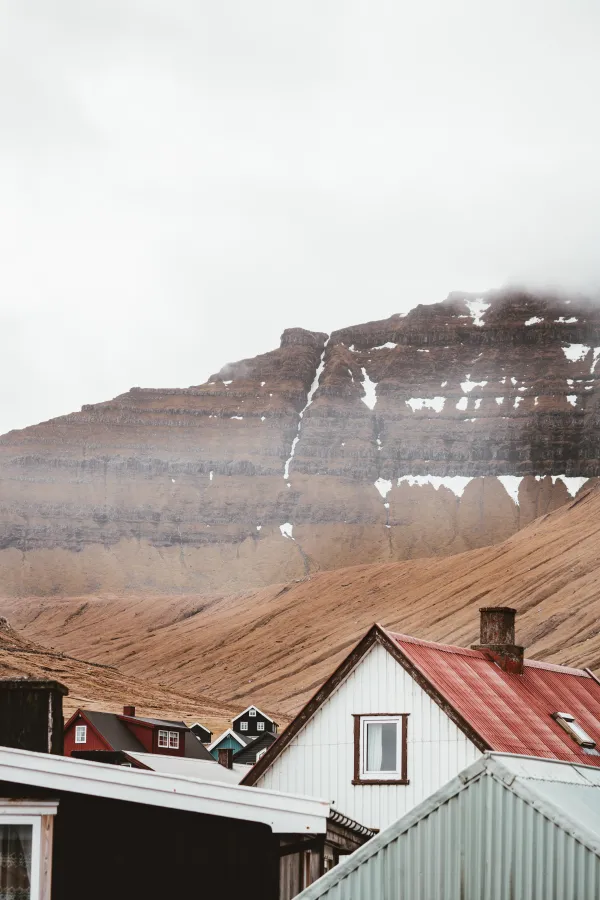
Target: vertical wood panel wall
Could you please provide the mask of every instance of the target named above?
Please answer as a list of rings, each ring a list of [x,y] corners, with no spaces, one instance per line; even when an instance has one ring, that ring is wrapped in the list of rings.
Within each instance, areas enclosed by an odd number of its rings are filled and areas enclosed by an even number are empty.
[[[336,809],[369,827],[381,829],[397,819],[479,757],[481,753],[382,646],[375,645],[345,681],[332,695],[257,783],[258,787],[304,794],[329,800]],[[353,785],[353,714],[408,713],[408,785]]]

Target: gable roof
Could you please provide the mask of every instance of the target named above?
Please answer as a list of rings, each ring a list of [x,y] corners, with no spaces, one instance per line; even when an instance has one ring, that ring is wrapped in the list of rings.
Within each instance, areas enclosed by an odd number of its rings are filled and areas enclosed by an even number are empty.
[[[253,709],[257,711],[264,718],[276,725],[278,724],[274,719],[263,712],[255,705],[250,705],[243,711],[232,719],[232,722],[234,722],[250,710]]]
[[[600,746],[600,683],[586,671],[525,659],[522,675],[507,674],[481,651],[440,644],[388,632],[389,636],[425,677],[468,722],[491,750],[581,763],[590,766],[600,766],[600,756],[587,754],[551,716],[558,711],[569,712]]]
[[[375,644],[381,644],[438,705],[479,750],[524,754],[600,766],[600,757],[585,752],[551,717],[551,713],[560,711],[570,712],[584,729],[600,744],[600,681],[587,671],[525,660],[523,675],[507,674],[482,650],[473,650],[431,642],[391,632],[376,623],[244,778],[242,784],[253,785],[271,765],[329,697],[343,682]]]
[[[246,736],[229,728],[216,738],[212,743],[208,745],[208,750],[211,751],[216,748],[221,741],[228,736],[232,737],[239,743],[241,748],[244,747],[255,739],[255,736]]]
[[[233,759],[235,763],[239,763],[245,765],[251,765],[255,763],[257,758],[257,754],[262,750],[268,748],[278,737],[271,732],[265,732],[256,737],[244,748],[234,753]]]
[[[189,727],[192,732],[195,728],[198,728],[205,732],[211,736],[212,736],[212,732],[210,729],[198,722],[196,722],[189,726]]]
[[[486,859],[489,866],[496,864],[505,874],[507,887],[512,866],[518,865],[523,872],[528,870],[528,855],[542,831],[536,829],[533,819],[542,817],[574,839],[596,857],[600,856],[600,774],[597,768],[525,756],[487,753],[344,860],[298,895],[298,900],[314,900],[321,897],[339,897],[336,888],[343,882],[348,896],[362,896],[360,886],[364,884],[376,885],[382,897],[389,883],[383,872],[397,873],[409,854],[415,865],[404,871],[402,896],[409,896],[410,887],[418,882],[422,888],[422,871],[418,864],[418,844],[401,846],[402,837],[413,833],[439,809],[466,790],[478,789],[486,778],[492,778],[525,803],[532,816],[521,840],[517,842],[516,859],[511,860],[501,837],[502,832],[517,824],[510,806],[504,806],[499,819],[489,815],[481,828],[492,827],[493,844],[502,860]],[[437,823],[436,838],[443,841],[444,831],[454,826],[459,831],[459,837],[448,852],[440,855],[441,865],[436,874],[452,869],[452,855],[466,851],[460,843],[460,820],[454,810]],[[596,865],[580,855],[576,867],[579,871],[581,896],[587,896],[596,884]],[[554,866],[566,863],[564,845],[556,840]],[[474,887],[468,878],[471,853],[465,853],[466,884]],[[445,896],[455,895],[450,886],[451,878],[444,878]],[[471,815],[476,806],[470,805],[467,814]],[[474,844],[466,844],[467,850],[471,850]],[[541,866],[544,872],[550,860]],[[465,875],[461,866],[461,884]],[[468,831],[463,824],[463,837]]]
[[[88,710],[77,710],[79,714],[87,721],[112,750],[119,751],[143,751],[144,747],[138,739],[127,727],[118,715],[111,713]]]

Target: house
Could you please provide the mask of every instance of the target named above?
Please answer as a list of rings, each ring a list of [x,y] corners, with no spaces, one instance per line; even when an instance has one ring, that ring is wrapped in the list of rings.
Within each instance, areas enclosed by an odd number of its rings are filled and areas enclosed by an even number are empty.
[[[190,730],[198,737],[203,744],[210,744],[212,740],[212,731],[211,731],[200,723],[197,722],[190,726]]]
[[[255,706],[249,706],[232,721],[232,726],[216,738],[208,747],[209,752],[217,759],[218,749],[232,749],[235,754],[246,748],[254,739],[268,735],[276,736],[278,727],[277,723]],[[268,742],[261,746],[266,746]]]
[[[180,757],[190,757],[200,759],[210,758],[210,755],[202,743],[183,721],[175,721],[136,716],[135,706],[124,706],[122,714],[118,714],[84,709],[78,709],[65,724],[64,745],[64,753],[69,756],[76,754],[82,758],[92,752],[98,760],[98,752],[130,752],[149,753]]]
[[[232,729],[228,729],[220,735],[206,748],[215,760],[218,758],[218,754],[220,750],[231,749],[234,754],[246,748],[246,746],[252,742],[254,738],[236,732]]]
[[[132,897],[184,896],[209,891],[224,897],[236,897],[242,891],[246,900],[286,900],[288,861],[296,854],[301,862],[297,867],[300,888],[327,869],[326,855],[337,848],[350,853],[374,835],[336,813],[325,801],[248,788],[210,778],[191,777],[186,768],[202,764],[212,773],[222,768],[211,760],[196,760],[174,755],[148,753],[144,761],[180,769],[159,772],[89,761],[63,754],[62,699],[67,689],[58,683],[0,679],[0,737],[5,745],[0,747],[0,895],[38,900],[73,900],[83,895],[89,900],[128,900]],[[222,751],[231,760],[231,751]]]
[[[234,753],[233,760],[237,763],[244,765],[253,765],[266,751],[276,739],[276,735],[270,732],[266,732],[250,741],[244,748]]]
[[[249,706],[238,716],[232,720],[232,728],[234,732],[239,733],[245,736],[254,737],[264,734],[266,732],[276,735],[278,727],[277,723],[254,706]]]
[[[598,767],[538,758],[487,753],[421,803],[305,890],[297,900],[416,900],[482,900],[591,900],[600,896],[600,776]]]
[[[591,672],[524,659],[523,648],[515,645],[515,611],[505,607],[481,609],[480,642],[473,650],[435,643],[391,632],[375,624],[244,778],[242,784],[326,798],[339,810],[370,828],[383,828],[396,821],[489,750],[529,755],[600,767],[600,682]]]

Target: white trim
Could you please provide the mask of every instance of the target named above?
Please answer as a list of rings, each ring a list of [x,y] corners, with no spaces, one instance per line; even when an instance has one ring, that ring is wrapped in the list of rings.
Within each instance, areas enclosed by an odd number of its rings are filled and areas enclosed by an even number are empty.
[[[200,727],[201,728],[209,734],[212,735],[212,731],[206,726],[205,727],[202,723],[196,722],[189,726],[190,731],[191,730],[196,726]]]
[[[46,891],[41,889],[46,885],[42,885],[42,830],[43,818],[47,816],[54,816],[57,811],[57,802],[41,801],[37,802],[12,800],[0,798],[0,826],[5,825],[31,826],[31,862],[29,875],[31,900],[41,900],[42,896],[47,896]]]
[[[75,731],[74,744],[85,744],[87,741],[87,724],[75,724]],[[83,740],[78,740],[78,732],[83,729]]]
[[[274,725],[278,724],[271,718],[271,717],[267,715],[254,705],[250,705],[242,712],[236,716],[232,719],[232,723],[236,721],[251,709],[255,709],[262,716]]]
[[[17,800],[0,797],[0,817],[7,818],[22,816],[33,816],[56,815],[58,808],[58,801],[28,800]]]
[[[0,780],[5,782],[144,804],[267,824],[276,833],[293,833],[326,834],[330,805],[327,801],[253,787],[244,787],[105,764],[79,759],[0,747]]]
[[[230,736],[234,738],[240,745],[240,749],[243,749],[251,741],[244,742],[242,736],[231,729],[227,729],[227,730],[214,740],[207,748],[209,752],[213,750],[226,736]]]

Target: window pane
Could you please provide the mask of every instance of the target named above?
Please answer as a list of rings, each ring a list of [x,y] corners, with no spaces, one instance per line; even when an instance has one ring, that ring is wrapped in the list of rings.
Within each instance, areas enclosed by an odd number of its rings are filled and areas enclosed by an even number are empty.
[[[395,772],[397,763],[397,724],[393,721],[383,723],[367,723],[367,760],[366,771],[373,772]]]
[[[31,867],[32,825],[0,825],[0,900],[30,900],[31,895],[30,890]]]

